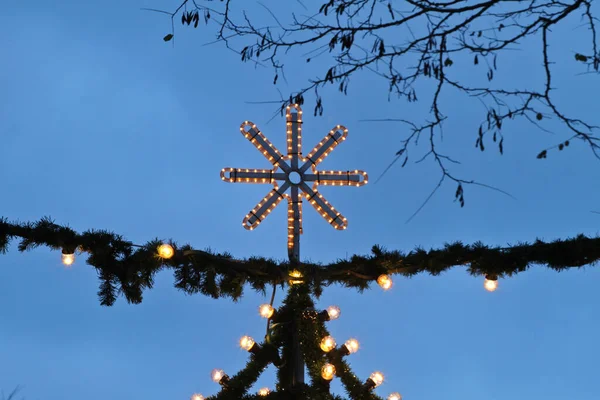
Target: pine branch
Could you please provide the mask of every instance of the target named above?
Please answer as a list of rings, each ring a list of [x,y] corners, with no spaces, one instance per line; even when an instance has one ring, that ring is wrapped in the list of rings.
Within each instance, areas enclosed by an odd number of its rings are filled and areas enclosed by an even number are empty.
[[[164,269],[172,269],[175,277],[175,287],[189,294],[200,293],[214,298],[229,297],[237,301],[243,294],[244,285],[249,284],[254,290],[264,293],[269,285],[284,285],[288,279],[289,263],[265,258],[233,259],[230,254],[195,250],[190,245],[179,246],[173,241],[152,240],[143,245],[136,245],[111,232],[89,230],[80,234],[68,227],[57,225],[47,217],[35,223],[12,223],[0,218],[0,252],[5,254],[12,239],[19,239],[18,250],[22,252],[41,246],[56,250],[71,248],[87,255],[86,263],[97,269],[100,280],[99,297],[102,305],[111,306],[121,294],[129,303],[141,303],[144,290],[152,288],[156,273]],[[371,256],[358,255],[329,264],[304,263],[299,268],[312,293],[318,297],[324,287],[335,283],[363,291],[382,274],[410,277],[424,272],[436,276],[456,266],[464,266],[472,276],[512,276],[536,265],[544,265],[553,270],[560,271],[594,264],[600,260],[600,238],[579,235],[574,238],[547,242],[541,240],[504,247],[490,247],[478,242],[468,246],[459,242],[447,244],[442,248],[428,250],[417,248],[411,252],[389,251],[374,245]],[[156,249],[163,243],[169,243],[175,250],[174,256],[168,259],[160,258]]]

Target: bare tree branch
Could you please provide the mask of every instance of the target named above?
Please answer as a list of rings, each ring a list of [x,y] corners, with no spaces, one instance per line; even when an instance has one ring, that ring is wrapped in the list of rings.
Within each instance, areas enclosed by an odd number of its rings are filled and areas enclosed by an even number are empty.
[[[451,89],[480,100],[486,111],[477,131],[475,146],[483,152],[490,137],[500,153],[504,152],[503,123],[521,117],[540,129],[549,132],[539,122],[554,119],[566,128],[554,144],[540,149],[537,158],[544,159],[551,150],[563,150],[576,140],[587,145],[595,157],[600,159],[600,139],[597,135],[598,127],[568,115],[557,106],[552,84],[551,29],[562,24],[569,16],[578,15],[591,34],[585,34],[589,54],[576,52],[573,60],[595,74],[600,70],[600,55],[597,42],[597,29],[591,0],[453,0],[441,1],[419,0],[328,0],[317,9],[302,3],[303,10],[312,14],[301,17],[292,12],[282,16],[265,7],[275,25],[258,24],[243,10],[234,14],[230,0],[222,0],[218,11],[207,5],[214,5],[215,1],[184,0],[170,17],[182,14],[182,24],[191,25],[202,13],[206,22],[213,21],[217,24],[217,41],[239,52],[242,61],[267,63],[274,69],[274,84],[283,73],[283,60],[294,49],[302,49],[307,63],[318,57],[329,57],[334,63],[305,85],[278,101],[280,114],[290,102],[303,104],[307,95],[314,93],[314,115],[323,115],[324,101],[318,90],[335,84],[341,93],[347,93],[351,76],[368,71],[389,84],[389,99],[393,94],[410,102],[417,101],[416,82],[432,80],[436,83],[430,102],[431,120],[421,124],[399,119],[389,119],[410,125],[412,132],[401,143],[395,158],[382,175],[399,160],[406,166],[410,147],[418,145],[420,138],[427,139],[429,148],[417,162],[429,159],[439,166],[443,176],[425,204],[446,179],[457,184],[456,200],[464,207],[464,185],[478,185],[507,193],[491,186],[457,177],[449,169],[456,161],[438,151],[436,147],[443,134],[442,127],[445,118],[439,99],[444,90]],[[521,88],[511,90],[493,85],[499,56],[504,52],[518,49],[521,41],[527,38],[539,38],[539,49],[542,59],[543,84],[539,89]],[[466,57],[487,70],[488,85],[474,86],[457,77],[452,68],[456,57]],[[399,10],[399,3],[411,9]],[[238,46],[234,43],[241,40],[243,44]]]

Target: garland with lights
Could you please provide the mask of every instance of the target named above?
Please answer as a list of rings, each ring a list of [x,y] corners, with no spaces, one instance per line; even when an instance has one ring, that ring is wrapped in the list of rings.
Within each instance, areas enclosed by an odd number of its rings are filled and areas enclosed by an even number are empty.
[[[427,251],[419,248],[411,252],[387,251],[375,246],[370,256],[355,256],[326,265],[303,263],[296,265],[264,258],[235,259],[229,255],[197,250],[188,245],[178,246],[172,241],[152,240],[143,245],[134,244],[113,233],[102,230],[91,230],[79,233],[68,227],[56,224],[48,217],[34,223],[12,223],[0,218],[0,252],[6,253],[11,240],[19,238],[18,250],[22,252],[41,246],[60,251],[63,264],[72,266],[77,253],[88,255],[86,262],[97,269],[101,282],[98,294],[102,305],[111,306],[121,294],[131,303],[141,303],[143,290],[152,288],[153,278],[158,271],[169,268],[174,270],[175,286],[187,293],[199,293],[215,298],[226,297],[241,298],[245,284],[264,294],[269,286],[289,286],[289,291],[280,308],[275,310],[272,302],[259,306],[259,314],[267,320],[267,333],[263,342],[259,343],[249,336],[241,337],[240,346],[251,354],[246,367],[231,377],[218,368],[212,371],[211,378],[221,386],[221,391],[207,400],[307,399],[342,400],[339,396],[330,394],[329,385],[334,376],[339,377],[351,400],[382,400],[372,391],[383,382],[383,373],[375,372],[363,382],[353,374],[345,358],[358,350],[359,343],[352,337],[339,346],[326,329],[325,322],[337,319],[341,311],[336,305],[317,312],[313,299],[319,297],[324,286],[336,283],[364,290],[374,281],[385,291],[392,287],[392,275],[413,276],[420,273],[438,275],[455,266],[466,266],[470,275],[485,276],[484,286],[487,291],[497,290],[499,277],[510,276],[526,270],[532,265],[543,264],[556,271],[593,264],[600,260],[600,237],[592,238],[581,235],[571,239],[546,242],[523,243],[508,247],[488,247],[480,243],[465,245],[461,243],[447,244],[441,249]],[[277,388],[273,391],[264,387],[254,394],[247,393],[270,363],[278,368]],[[312,383],[293,384],[294,342],[298,343]],[[401,400],[403,396],[396,391],[388,396],[387,400]],[[193,394],[191,400],[205,400],[200,394]]]
[[[119,295],[123,295],[129,303],[141,303],[143,290],[152,288],[154,275],[160,270],[169,268],[174,271],[175,287],[189,294],[200,293],[214,298],[227,297],[239,300],[246,284],[263,294],[270,285],[283,285],[289,280],[290,264],[260,257],[236,260],[230,255],[197,250],[188,245],[177,246],[173,240],[163,241],[156,239],[140,245],[127,241],[122,236],[103,230],[91,230],[79,233],[66,226],[57,225],[48,217],[34,223],[12,223],[0,218],[0,252],[6,252],[12,239],[19,238],[18,250],[22,252],[41,246],[61,251],[64,265],[73,265],[76,253],[87,253],[87,263],[97,269],[101,282],[98,294],[102,305],[111,306]],[[391,275],[410,277],[422,273],[438,275],[456,266],[465,266],[470,275],[486,277],[484,284],[488,289],[495,289],[498,278],[523,272],[533,265],[544,265],[556,271],[594,264],[600,259],[600,237],[578,236],[574,238],[549,242],[538,240],[533,243],[522,243],[508,247],[488,247],[481,243],[466,245],[459,242],[445,245],[442,249],[427,250],[418,248],[410,252],[390,251],[374,246],[370,256],[355,255],[347,259],[328,264],[303,263],[292,269],[298,269],[314,295],[319,297],[324,287],[335,283],[364,290],[374,281],[386,290],[392,286]]]

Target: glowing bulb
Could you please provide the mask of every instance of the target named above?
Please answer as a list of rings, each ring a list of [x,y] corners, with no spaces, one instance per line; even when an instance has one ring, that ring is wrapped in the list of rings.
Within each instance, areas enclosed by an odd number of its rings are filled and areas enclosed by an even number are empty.
[[[214,382],[219,383],[220,383],[222,379],[226,376],[225,372],[221,369],[214,369],[211,373],[211,378]]]
[[[259,306],[259,314],[264,318],[271,318],[273,315],[275,310],[274,309],[270,304],[261,304],[263,305]]]
[[[329,306],[326,311],[329,317],[329,320],[334,320],[340,317],[341,311],[339,307],[334,305],[331,306]]]
[[[301,272],[295,269],[289,273],[290,278],[291,277],[296,278],[302,278],[302,276],[303,276]]]
[[[240,340],[240,342],[239,343],[241,348],[247,351],[250,351],[253,347],[255,344],[255,342],[253,338],[249,336],[243,336]]]
[[[336,342],[334,338],[330,336],[327,336],[322,339],[320,343],[320,347],[324,352],[328,352],[332,350],[336,347]]]
[[[298,278],[302,278],[303,276],[301,272],[295,269],[289,272],[289,276],[293,278],[297,278],[294,280],[289,280],[289,283],[292,284],[299,284],[303,283],[303,281],[298,279]]]
[[[344,344],[349,354],[351,354],[356,353],[359,349],[359,343],[356,339],[352,338],[346,341],[345,344]]]
[[[61,260],[64,265],[66,266],[70,266],[74,263],[75,259],[75,254],[73,253],[66,253],[63,249],[63,252],[61,256]]]
[[[160,257],[164,259],[169,259],[173,257],[175,253],[174,248],[169,244],[165,243],[158,246],[157,252],[158,251],[159,258]]]
[[[205,400],[204,396],[200,394],[193,394],[190,399],[191,400]]]
[[[484,282],[484,287],[487,291],[491,292],[495,291],[498,287],[498,282],[497,278],[492,276],[486,275]]]
[[[258,391],[258,395],[261,396],[266,396],[270,394],[270,389],[265,387],[266,388],[262,388]]]
[[[371,374],[369,378],[374,384],[375,386],[376,387],[382,384],[384,380],[384,376],[381,372],[377,371]]]
[[[335,375],[336,371],[335,367],[333,364],[327,363],[322,367],[321,372],[321,374],[322,378],[328,381],[332,380]]]
[[[386,274],[382,274],[377,278],[377,282],[380,287],[385,290],[387,290],[391,288],[392,286],[392,282],[391,278],[387,275]]]
[[[402,398],[401,394],[397,392],[393,392],[388,396],[387,400],[402,400]]]

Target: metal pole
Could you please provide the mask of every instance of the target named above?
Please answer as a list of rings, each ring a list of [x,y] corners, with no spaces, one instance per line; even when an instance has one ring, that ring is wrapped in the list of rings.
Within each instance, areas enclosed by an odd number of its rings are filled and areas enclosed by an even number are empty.
[[[291,193],[293,216],[293,242],[289,254],[290,265],[293,269],[298,267],[300,263],[300,245],[301,223],[301,204],[302,200],[298,185],[303,181],[301,173],[298,182],[292,182]],[[292,338],[292,352],[293,356],[292,365],[292,388],[304,383],[304,365],[297,326],[296,326],[301,310],[293,310],[294,318]],[[301,155],[300,129],[301,124],[301,120],[299,121],[300,114],[296,112],[291,114],[292,130],[291,141],[292,139],[291,170],[298,172],[299,162]]]

